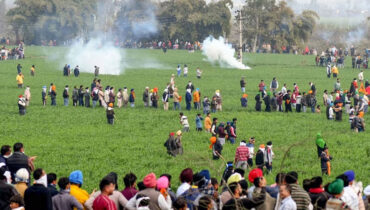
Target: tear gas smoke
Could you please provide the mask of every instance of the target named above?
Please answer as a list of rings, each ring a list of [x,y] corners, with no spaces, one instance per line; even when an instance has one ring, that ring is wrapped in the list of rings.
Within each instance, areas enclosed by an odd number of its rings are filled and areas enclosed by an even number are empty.
[[[124,56],[124,52],[120,51],[119,48],[114,47],[113,43],[109,42],[104,42],[99,38],[95,38],[90,40],[86,45],[81,41],[75,42],[70,48],[66,56],[67,63],[71,65],[71,68],[73,68],[77,65],[79,65],[81,73],[82,72],[94,73],[94,66],[100,67],[100,74],[118,75],[124,70],[121,65],[122,56]]]
[[[202,50],[204,55],[207,57],[206,60],[213,64],[218,63],[221,67],[234,68],[247,70],[245,69],[251,69],[251,68],[238,61],[234,56],[235,50],[236,49],[232,48],[231,44],[226,44],[224,38],[219,36],[219,40],[211,36],[208,36],[203,42]]]

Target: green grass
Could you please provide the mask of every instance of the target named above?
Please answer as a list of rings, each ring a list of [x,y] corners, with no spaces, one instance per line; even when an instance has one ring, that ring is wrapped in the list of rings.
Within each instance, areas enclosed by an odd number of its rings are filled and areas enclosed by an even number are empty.
[[[185,51],[169,51],[165,54],[158,50],[126,50],[128,63],[142,63],[147,57],[158,62],[164,69],[126,69],[124,74],[117,76],[101,76],[103,86],[112,85],[117,88],[121,87],[135,88],[137,96],[137,106],[133,108],[116,109],[117,122],[114,126],[107,125],[104,108],[90,109],[79,107],[63,107],[62,92],[64,86],[84,85],[89,87],[94,76],[83,72],[79,78],[70,77],[66,78],[62,76],[62,59],[46,59],[48,54],[54,54],[59,56],[65,52],[65,48],[53,48],[27,47],[27,59],[20,61],[0,61],[0,80],[1,144],[8,144],[12,145],[16,142],[24,142],[27,155],[38,156],[35,162],[36,167],[42,167],[48,172],[54,172],[60,176],[68,176],[71,171],[79,169],[84,172],[84,188],[90,191],[98,186],[99,181],[103,176],[112,171],[117,172],[121,180],[124,174],[131,171],[141,179],[148,173],[153,171],[158,175],[169,172],[173,177],[173,184],[176,189],[179,183],[178,176],[182,169],[190,167],[197,171],[209,168],[212,176],[220,178],[225,165],[221,160],[213,162],[211,151],[208,147],[210,134],[195,132],[195,118],[197,111],[184,111],[191,124],[191,132],[183,135],[184,155],[175,158],[168,156],[163,145],[169,133],[181,129],[177,111],[163,111],[161,107],[157,110],[144,108],[140,97],[145,86],[158,87],[161,93],[178,64],[188,64],[190,70],[188,78],[175,78],[180,94],[184,96],[186,83],[191,79],[195,86],[200,88],[203,96],[212,96],[217,88],[221,90],[224,111],[212,115],[222,121],[230,121],[234,116],[238,118],[238,142],[251,136],[256,136],[256,146],[271,140],[274,146],[275,158],[273,164],[273,175],[267,176],[268,182],[273,183],[275,174],[281,169],[286,172],[292,170],[299,172],[300,180],[321,174],[320,163],[317,157],[315,138],[317,132],[321,132],[329,147],[330,152],[333,157],[332,166],[332,176],[323,179],[327,182],[333,180],[335,176],[349,169],[355,170],[357,179],[363,181],[365,186],[370,183],[369,171],[370,137],[368,131],[357,134],[349,129],[348,116],[344,113],[342,122],[335,122],[326,120],[325,114],[299,113],[255,113],[254,108],[254,97],[257,92],[257,85],[263,78],[268,84],[275,75],[281,85],[286,82],[290,89],[295,81],[303,92],[309,90],[308,81],[314,81],[318,90],[318,101],[322,106],[322,93],[324,89],[332,90],[335,80],[326,78],[325,68],[318,68],[313,65],[315,57],[307,56],[259,54],[246,54],[243,59],[254,69],[250,71],[226,69],[211,65],[204,61],[200,52],[190,54]],[[23,90],[17,89],[16,80],[16,63],[21,63],[25,74],[25,84],[31,86],[32,98],[31,104],[25,117],[18,116],[17,97]],[[41,107],[41,87],[52,82],[57,86],[57,107],[45,106]],[[247,110],[241,109],[239,100],[241,96],[239,82],[241,76],[246,76],[247,90],[249,101]],[[357,77],[358,71],[346,68],[339,71],[339,76],[343,87],[348,88],[352,78]],[[237,145],[226,144],[222,155],[228,160],[233,160]],[[195,76],[195,69],[198,65],[204,71],[202,79],[198,81]],[[33,64],[37,65],[35,78],[29,77],[29,68]],[[296,143],[300,144],[292,148],[283,164],[282,159],[289,146]],[[369,122],[370,118],[366,114],[364,122]],[[365,79],[370,73],[365,71]]]

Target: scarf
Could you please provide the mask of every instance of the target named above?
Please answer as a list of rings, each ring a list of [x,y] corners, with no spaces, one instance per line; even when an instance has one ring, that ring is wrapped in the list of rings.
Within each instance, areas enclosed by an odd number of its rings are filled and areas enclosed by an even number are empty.
[[[324,192],[324,189],[320,188],[313,188],[309,189],[309,192],[314,194],[318,194]]]
[[[45,175],[39,178],[39,179],[34,182],[37,184],[41,184],[46,187],[47,187],[47,176]]]

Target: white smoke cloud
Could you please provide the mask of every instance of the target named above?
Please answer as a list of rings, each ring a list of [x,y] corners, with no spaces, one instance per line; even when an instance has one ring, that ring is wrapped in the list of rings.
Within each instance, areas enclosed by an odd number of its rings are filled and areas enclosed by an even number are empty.
[[[70,47],[68,52],[66,56],[67,63],[73,68],[77,65],[79,65],[81,73],[82,72],[94,73],[94,66],[100,67],[99,74],[119,75],[124,70],[121,64],[122,56],[124,56],[124,52],[120,52],[119,48],[114,47],[113,43],[108,41],[104,41],[99,38],[92,38],[86,45],[81,41],[76,42]]]
[[[202,49],[203,53],[207,58],[206,60],[213,64],[218,63],[221,67],[234,68],[247,70],[245,69],[251,69],[251,68],[238,61],[234,56],[235,50],[236,49],[232,48],[231,44],[226,44],[224,38],[219,36],[219,40],[211,36],[208,36],[203,42]]]

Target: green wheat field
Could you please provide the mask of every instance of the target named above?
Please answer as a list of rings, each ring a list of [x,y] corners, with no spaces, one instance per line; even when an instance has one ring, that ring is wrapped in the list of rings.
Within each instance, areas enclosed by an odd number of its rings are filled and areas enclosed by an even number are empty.
[[[293,170],[298,171],[300,183],[305,178],[321,175],[320,163],[316,153],[315,138],[317,133],[321,132],[332,156],[332,175],[324,178],[325,182],[331,181],[346,170],[353,169],[356,173],[356,179],[363,181],[365,186],[370,183],[370,170],[370,132],[357,133],[351,132],[347,114],[343,113],[343,122],[327,121],[324,107],[321,114],[301,113],[255,112],[254,106],[258,83],[263,78],[268,86],[274,75],[278,79],[280,87],[286,82],[289,89],[293,89],[293,82],[297,83],[301,91],[309,91],[309,81],[316,83],[318,103],[323,107],[322,92],[326,89],[332,91],[335,80],[326,78],[326,70],[315,66],[313,56],[266,54],[244,54],[244,62],[253,68],[249,71],[223,68],[212,65],[205,61],[201,52],[174,51],[170,50],[165,54],[159,50],[125,50],[125,62],[131,65],[119,76],[101,74],[102,86],[111,85],[117,89],[122,87],[134,88],[137,96],[135,108],[116,108],[116,123],[112,126],[107,124],[105,110],[100,108],[71,107],[64,107],[62,93],[65,85],[69,85],[71,94],[74,85],[90,86],[95,75],[87,73],[81,73],[79,78],[62,76],[63,56],[67,48],[53,48],[27,47],[25,60],[0,61],[0,139],[1,145],[22,142],[25,146],[25,153],[30,156],[38,156],[34,164],[48,172],[55,172],[59,177],[68,176],[71,171],[79,169],[84,173],[84,188],[90,191],[98,186],[100,179],[111,171],[119,173],[120,188],[124,187],[122,179],[126,172],[134,172],[140,180],[151,171],[159,175],[166,172],[173,176],[172,184],[175,189],[179,183],[179,175],[182,169],[190,167],[195,171],[210,169],[212,177],[220,179],[226,164],[222,160],[214,161],[209,146],[210,133],[195,131],[195,118],[198,110],[183,111],[189,118],[191,131],[183,135],[184,155],[176,157],[168,156],[164,144],[170,132],[175,132],[182,128],[179,121],[179,111],[173,111],[171,102],[169,111],[164,111],[161,103],[158,109],[144,108],[142,100],[142,93],[145,87],[158,87],[161,95],[172,73],[176,73],[177,64],[188,64],[190,73],[187,78],[176,78],[176,83],[180,93],[184,99],[187,81],[192,80],[195,87],[199,87],[203,96],[213,96],[215,90],[219,89],[223,98],[223,111],[211,115],[223,122],[231,121],[233,117],[238,117],[237,130],[237,145],[225,144],[222,154],[227,161],[232,161],[239,142],[252,136],[256,137],[256,150],[260,144],[272,140],[275,157],[273,163],[273,173],[267,176],[268,184],[272,184],[276,173],[281,170],[287,172]],[[25,116],[19,116],[17,103],[19,94],[23,94],[24,89],[17,89],[16,78],[18,62],[22,65],[25,76],[25,85],[31,86],[32,100]],[[50,97],[47,106],[42,108],[41,93],[43,84],[48,86],[52,81],[57,87],[57,107],[50,107]],[[339,75],[343,89],[349,89],[352,78],[357,77],[358,71],[350,68],[350,58],[346,58],[346,69],[339,69]],[[248,109],[242,109],[240,105],[241,93],[239,83],[241,76],[246,76],[248,100]],[[200,67],[203,72],[202,79],[196,79],[195,67]],[[31,78],[29,70],[32,64],[36,65],[36,76]],[[146,68],[134,68],[131,66],[142,66],[149,61]],[[365,78],[370,78],[370,72],[364,71]],[[366,114],[365,122],[370,122],[370,117]],[[181,106],[185,109],[185,103],[183,99]]]

